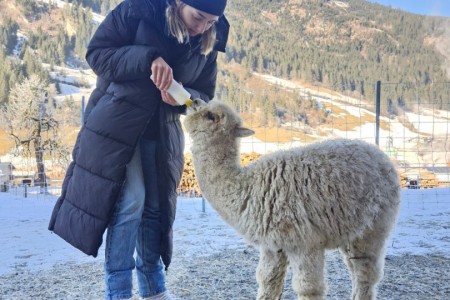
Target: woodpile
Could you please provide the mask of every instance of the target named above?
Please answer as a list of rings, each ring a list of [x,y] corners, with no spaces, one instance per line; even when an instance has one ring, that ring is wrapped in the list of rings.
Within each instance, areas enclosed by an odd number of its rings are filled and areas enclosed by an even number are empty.
[[[192,158],[190,154],[185,154],[185,161],[184,168],[180,184],[178,188],[178,194],[182,196],[197,197],[201,197],[201,192],[198,186],[197,181],[195,175],[193,163]],[[241,153],[241,164],[245,166],[254,161],[258,159],[261,155],[252,151],[251,153]]]
[[[254,161],[260,158],[261,156],[262,155],[254,152],[250,152],[252,153],[245,153],[241,154],[241,165],[245,166]]]
[[[404,170],[400,173],[401,187],[411,189],[423,189],[440,187],[441,186],[437,178],[434,173],[428,170],[424,169],[416,169],[412,170]]]
[[[180,184],[178,188],[178,193],[179,195],[195,197],[200,197],[201,195],[200,189],[199,189],[195,175],[193,163],[192,158],[190,154],[185,154],[185,159],[184,168]]]
[[[430,171],[426,170],[420,173],[420,188],[435,188],[439,186],[439,183],[434,173]]]

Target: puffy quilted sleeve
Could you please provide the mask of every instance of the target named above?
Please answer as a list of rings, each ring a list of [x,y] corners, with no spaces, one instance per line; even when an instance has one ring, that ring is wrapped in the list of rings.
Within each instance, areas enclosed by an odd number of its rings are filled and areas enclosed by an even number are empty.
[[[150,64],[156,57],[160,56],[156,47],[140,45],[133,45],[134,40],[139,20],[132,15],[128,1],[124,1],[111,11],[100,25],[93,36],[87,48],[86,59],[93,71],[99,76],[108,81],[127,81],[145,78],[149,76],[150,72]]]

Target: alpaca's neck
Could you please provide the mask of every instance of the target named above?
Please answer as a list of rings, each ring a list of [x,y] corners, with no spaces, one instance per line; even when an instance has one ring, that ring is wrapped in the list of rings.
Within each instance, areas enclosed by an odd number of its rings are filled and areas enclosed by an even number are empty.
[[[219,213],[223,217],[231,222],[238,220],[241,209],[239,195],[242,190],[247,190],[247,180],[243,180],[245,176],[244,170],[240,165],[239,149],[237,145],[230,147],[224,147],[224,145],[206,146],[198,144],[192,147],[192,152],[196,173],[197,180],[200,186],[202,193],[211,204]]]
[[[240,164],[239,151],[239,147],[227,147],[215,145],[211,146],[196,145],[192,147],[192,153],[195,165],[197,179],[202,186],[210,186],[212,185],[217,186],[219,182],[227,181],[230,182],[235,181],[242,171]]]

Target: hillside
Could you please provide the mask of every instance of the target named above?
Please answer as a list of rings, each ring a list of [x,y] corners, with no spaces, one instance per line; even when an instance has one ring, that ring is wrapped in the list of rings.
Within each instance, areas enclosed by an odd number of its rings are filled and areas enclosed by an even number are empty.
[[[422,99],[423,103],[431,105],[437,104],[439,109],[448,109],[447,90],[436,84],[449,81],[447,71],[450,67],[450,18],[428,17],[407,13],[362,0],[337,1],[323,0],[256,1],[252,0],[229,1],[227,14],[231,27],[227,53],[219,56],[220,71],[216,96],[231,103],[244,115],[250,107],[259,107],[260,115],[257,119],[257,126],[278,127],[280,115],[285,122],[301,120],[309,127],[302,132],[286,133],[287,137],[305,138],[304,134],[319,126],[330,122],[329,113],[325,107],[319,107],[313,98],[302,102],[303,113],[295,115],[285,113],[298,109],[297,96],[288,91],[284,91],[254,74],[265,74],[292,81],[302,85],[320,87],[370,102],[374,100],[374,85],[377,80],[385,82],[408,83],[383,93],[393,108],[389,113],[410,110],[411,99],[416,100],[417,94],[433,98]],[[95,79],[83,59],[87,41],[102,17],[96,13],[105,13],[119,1],[82,0],[69,3],[62,1],[0,0],[0,29],[1,36],[0,63],[4,66],[0,71],[0,103],[7,101],[8,93],[14,84],[31,73],[37,73],[55,83],[60,95],[56,99],[81,99],[80,95],[88,96]],[[65,67],[74,68],[68,71]]]
[[[261,0],[229,1],[226,14],[232,26],[226,55],[221,57],[221,64],[237,63],[249,72],[264,73],[283,78],[322,85],[334,90],[358,97],[373,99],[373,85],[378,80],[385,82],[413,82],[420,92],[427,92],[433,83],[449,81],[450,67],[450,18],[426,17],[397,10],[363,0],[336,1],[332,0]],[[117,4],[118,0],[86,0],[66,2],[62,1],[0,0],[0,40],[6,55],[11,55],[14,47],[25,37],[27,47],[44,63],[59,65],[72,64],[81,68],[86,46],[99,18],[95,13],[106,14],[109,9]],[[409,89],[403,89],[389,96],[396,105],[407,105],[414,93]],[[0,85],[0,102],[6,101],[7,90],[11,87]],[[3,70],[0,77],[7,77],[6,81],[28,75],[24,74],[7,75]],[[445,91],[436,91],[436,101],[445,96]],[[24,60],[26,49],[22,47],[19,59]]]
[[[450,41],[448,18],[428,17],[407,13],[362,0],[336,1],[322,0],[258,1],[245,0],[230,2],[227,12],[230,23],[239,25],[233,26],[225,62],[233,61],[241,64],[250,70],[285,78],[317,83],[348,94],[373,99],[373,85],[378,80],[385,82],[411,82],[418,86],[419,91],[426,91],[432,83],[449,81],[450,54],[448,48]],[[406,89],[390,95],[394,103],[408,103],[414,94]],[[445,92],[437,91],[437,100],[445,96]]]

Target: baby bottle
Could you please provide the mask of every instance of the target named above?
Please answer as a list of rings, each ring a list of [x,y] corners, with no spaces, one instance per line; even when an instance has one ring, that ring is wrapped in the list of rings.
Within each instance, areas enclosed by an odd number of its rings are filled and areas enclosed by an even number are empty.
[[[172,80],[172,84],[171,85],[167,90],[168,93],[176,100],[178,104],[183,105],[189,106],[194,102],[191,98],[191,94],[183,88],[181,84],[179,84],[176,80]],[[151,76],[152,81],[153,80],[153,76]]]

